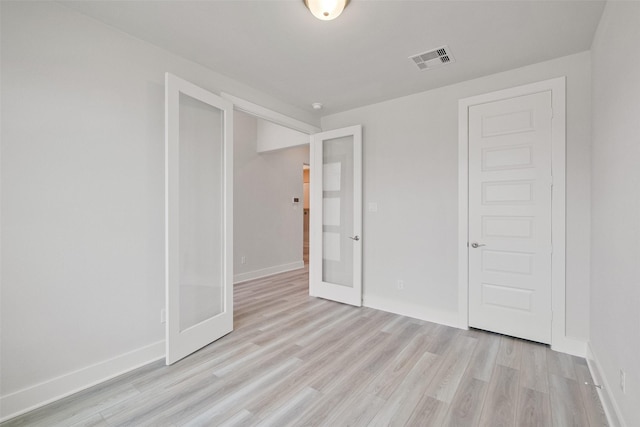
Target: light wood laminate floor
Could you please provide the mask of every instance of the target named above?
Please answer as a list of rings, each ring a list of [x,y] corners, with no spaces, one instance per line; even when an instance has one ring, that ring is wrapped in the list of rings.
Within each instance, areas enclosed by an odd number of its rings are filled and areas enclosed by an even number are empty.
[[[308,275],[305,269],[235,285],[235,331],[169,368],[159,361],[9,421],[1,426],[170,426],[424,426],[606,426],[601,405],[593,388],[583,382],[592,382],[585,360],[552,351],[546,346],[477,330],[465,331],[367,308],[357,308],[308,296]]]

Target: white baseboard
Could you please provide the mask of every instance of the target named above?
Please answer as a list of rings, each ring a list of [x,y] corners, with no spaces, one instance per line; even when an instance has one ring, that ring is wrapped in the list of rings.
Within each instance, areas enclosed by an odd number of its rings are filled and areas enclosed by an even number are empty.
[[[595,354],[589,341],[587,344],[587,354],[586,358],[594,383],[602,386],[602,388],[597,390],[609,425],[613,427],[626,427],[626,423],[621,415],[621,412],[615,400],[611,394],[610,390],[612,390],[608,382],[596,355]]]
[[[256,279],[273,275],[290,271],[298,269],[304,268],[304,261],[300,260],[295,262],[271,267],[234,275],[234,284]]]
[[[0,397],[0,422],[4,421],[78,392],[160,359],[165,356],[165,344],[163,340],[98,363],[9,394]]]
[[[459,320],[457,312],[451,312],[433,309],[419,305],[387,300],[389,299],[374,296],[365,296],[363,304],[368,307],[421,320],[427,321],[457,328],[459,328]]]
[[[586,341],[571,337],[567,336],[563,336],[556,339],[552,337],[551,349],[555,351],[569,354],[575,356],[582,357],[586,357],[587,353],[587,345]]]

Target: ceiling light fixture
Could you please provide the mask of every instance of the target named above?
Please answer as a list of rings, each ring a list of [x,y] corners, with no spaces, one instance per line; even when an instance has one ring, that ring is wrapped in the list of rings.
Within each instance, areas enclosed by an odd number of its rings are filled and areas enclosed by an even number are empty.
[[[321,20],[333,20],[339,16],[349,3],[350,0],[303,0],[305,5],[315,17]]]

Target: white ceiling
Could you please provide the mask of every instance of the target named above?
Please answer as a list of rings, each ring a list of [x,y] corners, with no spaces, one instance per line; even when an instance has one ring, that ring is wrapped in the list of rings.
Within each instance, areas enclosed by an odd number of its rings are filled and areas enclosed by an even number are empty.
[[[353,0],[340,17],[333,21],[320,21],[313,17],[300,0],[129,1],[92,1],[62,2],[69,7],[265,92],[307,111],[312,111],[311,102],[322,102],[325,108],[316,115],[325,115],[510,69],[570,54],[588,50],[605,3],[591,0],[551,1],[451,1]],[[457,62],[431,71],[419,71],[407,57],[447,44]]]

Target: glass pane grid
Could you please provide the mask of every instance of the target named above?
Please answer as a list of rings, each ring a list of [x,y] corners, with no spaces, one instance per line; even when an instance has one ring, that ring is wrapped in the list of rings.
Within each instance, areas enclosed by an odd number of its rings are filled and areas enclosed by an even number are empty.
[[[322,256],[322,278],[323,282],[349,287],[353,287],[353,242],[350,238],[353,234],[353,201],[354,187],[353,137],[349,136],[323,141],[323,180],[322,229],[323,233],[322,242],[323,251]]]

